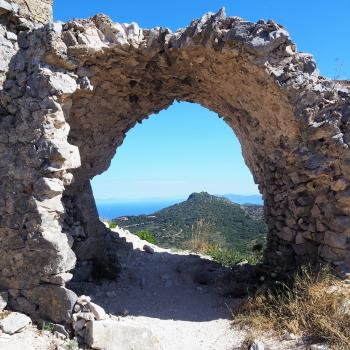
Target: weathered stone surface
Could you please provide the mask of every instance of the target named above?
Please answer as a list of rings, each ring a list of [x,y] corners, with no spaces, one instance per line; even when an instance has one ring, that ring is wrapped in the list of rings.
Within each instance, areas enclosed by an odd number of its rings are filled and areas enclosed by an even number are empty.
[[[4,318],[4,319],[0,320],[0,328],[3,332],[11,335],[21,330],[31,322],[31,319],[27,316],[23,314],[15,312],[13,312]]]
[[[73,307],[77,299],[77,297],[75,293],[63,287],[52,285],[43,285],[24,292],[25,296],[39,306],[39,315],[44,318],[48,318],[57,323],[67,321],[71,320]]]
[[[158,342],[149,329],[143,328],[139,328],[132,326],[113,320],[105,320],[101,321],[91,321],[87,323],[86,327],[85,342],[93,348],[96,349],[123,350],[151,350],[160,349]]]
[[[42,23],[46,23],[52,21],[52,8],[53,0],[13,0],[19,7],[19,14],[24,17]]]

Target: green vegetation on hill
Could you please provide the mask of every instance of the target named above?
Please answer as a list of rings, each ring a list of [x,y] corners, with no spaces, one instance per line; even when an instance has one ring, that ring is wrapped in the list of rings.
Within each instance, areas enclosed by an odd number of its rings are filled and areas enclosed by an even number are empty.
[[[153,235],[160,246],[167,247],[186,248],[194,250],[201,250],[201,247],[193,247],[197,244],[204,244],[211,247],[215,246],[217,249],[234,250],[243,253],[248,253],[252,252],[253,248],[264,246],[267,232],[267,227],[262,217],[261,207],[257,206],[250,210],[249,205],[241,206],[232,202],[225,198],[211,195],[205,192],[191,194],[187,200],[156,212],[151,215],[130,216],[114,219],[113,223],[130,231],[135,234],[141,231],[146,230]],[[251,212],[255,213],[250,216]]]

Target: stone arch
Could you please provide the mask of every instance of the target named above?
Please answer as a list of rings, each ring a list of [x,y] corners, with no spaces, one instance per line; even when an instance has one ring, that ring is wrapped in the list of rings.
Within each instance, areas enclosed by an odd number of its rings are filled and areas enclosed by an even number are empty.
[[[161,28],[142,30],[134,23],[129,25],[114,23],[106,16],[99,15],[87,20],[35,27],[21,34],[20,48],[12,60],[23,64],[13,64],[4,83],[2,115],[7,117],[5,149],[12,155],[3,169],[6,185],[2,186],[5,214],[1,224],[1,264],[12,265],[0,272],[0,287],[15,290],[11,297],[13,307],[46,316],[58,322],[67,320],[76,297],[64,285],[73,277],[68,271],[74,270],[75,276],[88,277],[96,265],[107,269],[107,275],[113,276],[118,264],[117,255],[123,253],[123,243],[116,241],[99,221],[89,181],[94,176],[106,170],[118,146],[122,143],[126,133],[134,124],[167,107],[175,100],[195,102],[218,113],[230,125],[241,142],[244,158],[263,194],[269,231],[266,261],[277,269],[292,270],[302,262],[329,262],[345,273],[350,267],[349,223],[349,139],[350,97],[347,82],[330,81],[320,76],[312,56],[297,51],[285,29],[273,21],[252,23],[236,17],[227,17],[222,9],[217,14],[209,13],[175,33]],[[17,208],[6,206],[19,201],[23,204]],[[24,215],[21,226],[12,222]],[[58,299],[60,304],[53,307],[51,302]],[[52,298],[42,299],[43,291]],[[23,75],[28,88],[23,89]],[[14,243],[18,246],[15,253],[12,247]]]

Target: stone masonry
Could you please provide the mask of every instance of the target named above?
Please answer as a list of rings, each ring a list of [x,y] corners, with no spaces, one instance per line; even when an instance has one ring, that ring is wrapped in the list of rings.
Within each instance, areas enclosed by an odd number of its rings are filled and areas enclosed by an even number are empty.
[[[89,180],[108,169],[111,160],[126,134],[136,123],[168,107],[176,100],[198,103],[220,115],[230,125],[241,142],[244,158],[263,194],[269,232],[265,260],[279,270],[292,270],[301,263],[324,262],[334,265],[342,274],[350,271],[350,82],[332,81],[321,77],[311,54],[298,53],[285,28],[273,21],[252,23],[237,17],[227,17],[224,10],[206,15],[174,33],[165,28],[141,29],[136,23],[126,24],[114,23],[105,15],[67,23],[51,23],[51,1],[37,0],[0,1],[0,146],[2,156],[0,162],[0,290],[9,290],[11,308],[33,315],[49,318],[56,322],[68,322],[77,296],[65,286],[73,278],[78,281],[94,276],[115,277],[118,269],[117,253],[122,249],[99,220]]]

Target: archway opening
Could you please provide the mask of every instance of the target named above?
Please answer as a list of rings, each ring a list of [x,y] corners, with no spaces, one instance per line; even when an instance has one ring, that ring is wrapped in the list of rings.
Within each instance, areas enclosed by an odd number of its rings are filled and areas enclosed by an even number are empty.
[[[110,223],[111,227],[117,225],[145,237],[149,236],[151,240],[165,248],[202,248],[201,254],[207,251],[220,252],[212,248],[220,249],[221,254],[231,252],[233,258],[244,260],[243,252],[252,255],[252,247],[261,250],[265,244],[267,229],[263,215],[262,198],[250,172],[244,162],[239,141],[230,127],[214,113],[196,104],[182,103],[177,102],[157,116],[153,116],[137,125],[128,132],[123,145],[119,146],[108,170],[92,180],[92,186],[100,218]]]

